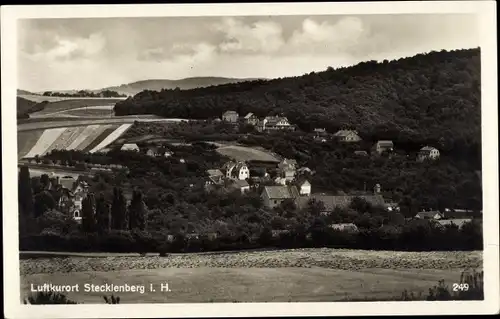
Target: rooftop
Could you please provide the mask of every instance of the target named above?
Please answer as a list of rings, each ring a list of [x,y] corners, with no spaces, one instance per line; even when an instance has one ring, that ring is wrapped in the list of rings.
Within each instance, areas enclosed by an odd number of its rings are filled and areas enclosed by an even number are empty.
[[[357,134],[357,131],[353,130],[341,130],[337,131],[334,135],[334,136],[341,137],[348,136],[350,134]]]
[[[264,190],[267,194],[269,198],[274,199],[291,199],[295,198],[299,196],[299,193],[296,187],[297,186],[266,186]]]

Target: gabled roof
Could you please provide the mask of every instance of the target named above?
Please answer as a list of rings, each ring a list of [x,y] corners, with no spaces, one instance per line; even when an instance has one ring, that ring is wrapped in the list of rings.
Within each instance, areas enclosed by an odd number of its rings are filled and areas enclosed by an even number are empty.
[[[311,186],[310,182],[308,180],[304,180],[299,182],[299,186],[301,186],[301,187],[305,185],[306,186]]]
[[[323,133],[327,131],[323,128],[316,128],[315,127],[314,132],[319,133]]]
[[[207,172],[208,175],[211,176],[223,176],[224,174],[218,169],[208,169]]]
[[[381,195],[363,195],[357,196],[343,195],[337,196],[312,194],[308,197],[302,197],[297,199],[297,206],[303,208],[307,206],[310,200],[314,199],[323,202],[325,207],[325,211],[333,211],[337,207],[345,208],[349,206],[354,198],[358,197],[365,200],[369,203],[375,206],[383,206],[385,202]]]
[[[388,147],[393,147],[393,142],[389,140],[379,140],[377,143],[378,145]]]
[[[438,150],[434,147],[429,146],[425,146],[421,148],[420,151],[424,151],[426,152],[434,150]]]
[[[240,187],[238,188],[249,187],[249,185],[247,181],[245,180],[235,180],[234,182],[235,186]]]
[[[341,130],[337,131],[334,135],[334,136],[339,137],[343,137],[347,136],[351,134],[356,134],[357,136],[357,131],[351,130]]]
[[[299,196],[299,193],[296,187],[297,186],[265,186],[264,192],[268,194],[266,195],[271,199],[293,199]]]
[[[64,177],[59,179],[59,183],[62,187],[71,191],[75,188],[74,187],[76,181],[74,178],[70,177]]]
[[[434,217],[437,213],[438,214],[441,216],[443,215],[438,211],[422,211],[417,213],[416,216],[419,216],[425,218],[425,217],[430,218]]]
[[[234,114],[238,115],[239,114],[235,111],[229,110],[225,112],[224,111],[223,115],[230,115]]]
[[[281,164],[297,165],[297,161],[294,159],[283,159],[281,162]]]
[[[357,155],[367,155],[369,154],[365,151],[361,150],[354,151],[354,154]]]
[[[126,143],[128,144],[123,144],[123,147],[122,145],[121,150],[139,150],[139,146],[138,148],[137,144],[133,143]]]
[[[250,112],[251,113],[249,113],[243,118],[248,119],[249,119],[253,117],[255,117],[255,115],[254,114]]]

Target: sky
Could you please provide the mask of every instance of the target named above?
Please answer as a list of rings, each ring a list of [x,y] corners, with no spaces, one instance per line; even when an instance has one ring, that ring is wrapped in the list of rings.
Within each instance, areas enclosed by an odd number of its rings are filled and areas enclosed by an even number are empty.
[[[52,90],[96,89],[150,79],[179,79],[198,76],[217,76],[239,78],[278,78],[325,70],[328,66],[337,67],[346,66],[369,60],[391,60],[424,52],[479,47],[479,37],[476,16],[471,14],[424,14],[402,15],[364,15],[218,17],[77,18],[63,19],[34,19],[18,21],[18,88],[36,92]]]

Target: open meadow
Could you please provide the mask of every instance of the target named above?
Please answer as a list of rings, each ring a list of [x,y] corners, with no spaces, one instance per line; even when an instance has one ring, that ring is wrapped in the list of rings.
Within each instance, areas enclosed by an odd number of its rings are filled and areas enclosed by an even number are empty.
[[[222,155],[223,155],[233,159],[237,161],[256,161],[277,162],[281,160],[275,156],[271,154],[267,151],[258,149],[253,147],[249,147],[234,145],[221,145],[216,151]]]
[[[132,285],[136,284],[153,285],[157,291],[147,291],[143,294],[137,293],[121,293],[122,303],[159,302],[244,302],[333,301],[371,299],[389,299],[400,296],[403,290],[424,294],[442,278],[450,285],[459,280],[462,270],[482,268],[482,252],[403,252],[324,249],[303,249],[225,253],[173,254],[165,257],[110,254],[106,257],[90,257],[86,255],[66,257],[20,259],[22,294],[27,295],[31,284],[42,284],[47,282],[69,285],[90,283],[97,284],[111,283]],[[93,303],[102,303],[102,293],[80,292],[67,293],[69,298],[78,302]],[[160,292],[160,283],[168,283],[171,292]]]

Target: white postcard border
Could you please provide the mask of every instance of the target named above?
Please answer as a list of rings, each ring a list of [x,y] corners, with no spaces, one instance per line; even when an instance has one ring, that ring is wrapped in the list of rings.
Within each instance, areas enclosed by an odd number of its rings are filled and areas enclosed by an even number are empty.
[[[317,3],[228,4],[178,5],[125,5],[1,6],[2,94],[2,149],[4,257],[4,293],[5,315],[9,318],[74,318],[91,317],[96,318],[119,317],[125,318],[142,317],[204,317],[267,316],[392,315],[484,314],[498,313],[500,309],[499,248],[498,161],[498,119],[496,29],[496,1],[418,1],[412,2]],[[405,14],[423,13],[470,13],[479,15],[481,46],[482,123],[482,160],[483,184],[485,301],[423,302],[357,302],[287,303],[245,303],[123,304],[111,306],[106,304],[39,306],[20,304],[20,293],[19,250],[17,200],[17,169],[16,114],[15,110],[17,83],[16,57],[17,33],[17,19],[30,18],[60,18],[186,16],[315,15],[339,14]]]

